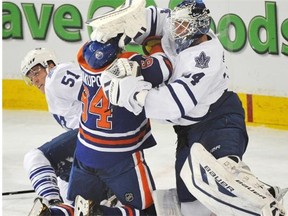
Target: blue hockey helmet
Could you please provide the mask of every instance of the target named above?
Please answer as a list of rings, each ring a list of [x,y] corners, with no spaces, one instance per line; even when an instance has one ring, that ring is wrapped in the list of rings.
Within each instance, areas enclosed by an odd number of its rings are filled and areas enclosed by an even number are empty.
[[[91,68],[95,69],[99,69],[106,66],[107,65],[112,62],[116,59],[117,55],[120,51],[120,49],[118,45],[118,39],[111,39],[105,43],[101,43],[96,41],[90,41],[85,44],[83,48],[83,56],[86,62]]]
[[[211,22],[210,11],[206,7],[202,0],[186,0],[176,6],[171,12],[171,16],[169,20],[170,32],[171,39],[175,41],[176,45],[177,53],[187,48],[198,38],[205,34],[209,31]]]

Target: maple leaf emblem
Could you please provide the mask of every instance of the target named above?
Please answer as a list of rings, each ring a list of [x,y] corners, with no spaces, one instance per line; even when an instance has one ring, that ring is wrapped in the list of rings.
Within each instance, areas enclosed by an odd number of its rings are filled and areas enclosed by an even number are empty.
[[[195,61],[196,63],[195,67],[201,68],[201,69],[210,67],[208,65],[208,64],[210,60],[210,57],[208,56],[206,56],[205,52],[202,51],[198,57],[195,57]]]

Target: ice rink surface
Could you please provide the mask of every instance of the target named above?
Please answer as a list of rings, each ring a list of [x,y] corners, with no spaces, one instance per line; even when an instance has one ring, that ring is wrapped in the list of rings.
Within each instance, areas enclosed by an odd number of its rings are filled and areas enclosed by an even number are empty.
[[[36,111],[10,111],[4,110],[2,114],[3,133],[2,144],[2,188],[3,192],[31,190],[32,188],[22,165],[24,155],[28,150],[38,147],[64,131],[56,122],[48,112]],[[249,144],[244,160],[250,167],[253,172],[263,181],[272,185],[277,185],[281,187],[288,187],[288,131],[272,129],[264,127],[252,127],[248,126]],[[152,129],[158,144],[156,147],[145,151],[146,159],[152,171],[158,189],[166,189],[175,187],[174,170],[175,148],[176,137],[171,125],[164,125],[152,121]],[[32,205],[35,196],[34,192],[29,194],[2,196],[2,216],[23,216],[27,215]],[[286,210],[288,212],[288,195],[287,194],[284,201]]]

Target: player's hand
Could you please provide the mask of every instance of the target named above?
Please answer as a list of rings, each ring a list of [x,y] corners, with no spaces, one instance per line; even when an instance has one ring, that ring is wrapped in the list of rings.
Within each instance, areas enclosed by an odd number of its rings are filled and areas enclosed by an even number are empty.
[[[122,107],[124,107],[131,112],[132,112],[136,115],[137,115],[142,112],[143,108],[143,103],[139,103],[137,99],[137,95],[141,92],[143,92],[141,94],[146,96],[148,89],[149,91],[152,87],[151,83],[149,83],[143,80],[143,76],[133,77],[134,76],[129,76],[122,78],[112,78],[110,82],[109,83],[105,82],[102,78],[102,73],[100,81],[103,88],[104,86],[106,96],[107,96],[111,104]]]
[[[106,68],[102,74],[102,77],[108,76],[104,79],[108,80],[114,78],[122,78],[126,76],[133,76],[135,77],[140,75],[141,73],[139,64],[135,61],[131,61],[125,58],[121,58],[114,60],[109,67]]]

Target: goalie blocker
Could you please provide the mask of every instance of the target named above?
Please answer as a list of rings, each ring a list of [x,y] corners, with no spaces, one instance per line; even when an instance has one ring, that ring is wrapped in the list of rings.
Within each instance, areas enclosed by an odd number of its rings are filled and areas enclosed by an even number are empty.
[[[228,157],[224,157],[217,160],[199,143],[194,143],[191,148],[190,153],[183,167],[180,174],[188,189],[194,196],[208,208],[217,215],[246,216],[244,215],[267,216],[285,216],[285,211],[282,205],[272,195],[256,177],[252,174],[247,166],[240,159],[236,162]],[[283,197],[283,191],[281,198]]]

